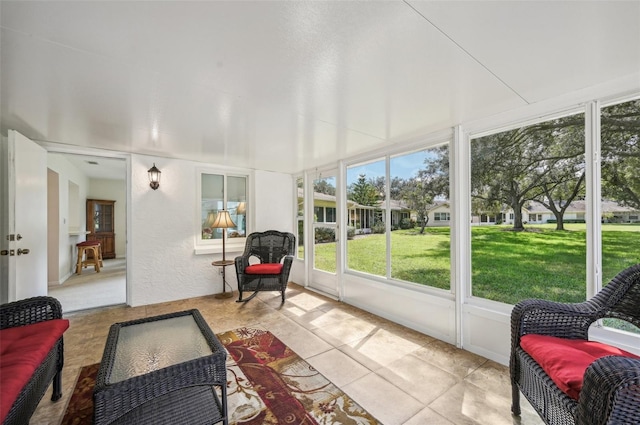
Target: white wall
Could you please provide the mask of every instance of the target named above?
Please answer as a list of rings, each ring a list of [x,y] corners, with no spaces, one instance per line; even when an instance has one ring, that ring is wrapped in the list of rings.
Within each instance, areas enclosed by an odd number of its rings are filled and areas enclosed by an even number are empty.
[[[69,223],[70,212],[69,209],[69,180],[77,185],[79,189],[79,198],[82,202],[75,206],[79,211],[73,213],[80,217],[79,224],[79,229],[72,229],[82,232],[86,230],[86,206],[84,202],[86,199],[89,186],[89,179],[77,168],[65,158],[63,154],[49,153],[47,156],[47,167],[59,174],[59,205],[59,250],[58,267],[59,265],[58,281],[49,281],[50,286],[64,282],[71,274],[75,272],[76,256],[76,244],[81,241],[86,240],[86,236],[82,234],[70,234]]]
[[[128,304],[137,306],[206,295],[221,292],[222,282],[217,270],[211,265],[212,261],[221,259],[221,254],[195,254],[195,236],[200,229],[196,220],[198,204],[197,183],[197,169],[203,167],[203,163],[139,155],[131,155],[131,199],[129,203],[131,220],[128,254]],[[289,175],[278,173],[256,172],[250,178],[250,186],[254,205],[252,223],[256,229],[279,227],[290,230],[293,222],[293,186]],[[153,191],[149,186],[147,171],[154,162],[162,173],[160,188]],[[227,282],[237,291],[237,284],[233,267],[227,267]],[[233,258],[238,252],[227,252],[227,257]]]
[[[253,210],[260,213],[255,216],[253,231],[257,231],[276,230],[290,232],[295,234],[293,227],[293,210],[294,206],[293,185],[293,175],[278,173],[257,170],[254,174],[255,178],[253,196],[255,209]],[[286,197],[282,196],[284,192],[288,195]]]
[[[87,199],[113,200],[116,201],[114,205],[114,219],[115,249],[117,258],[124,258],[126,250],[126,182],[125,180],[90,179]]]

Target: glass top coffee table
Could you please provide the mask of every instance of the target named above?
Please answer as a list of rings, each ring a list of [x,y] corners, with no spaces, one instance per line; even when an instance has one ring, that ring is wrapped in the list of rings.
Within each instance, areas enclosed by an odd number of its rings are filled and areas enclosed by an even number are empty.
[[[227,425],[226,366],[226,351],[204,320],[198,310],[190,310],[148,318],[113,324],[110,329],[94,389],[94,424],[208,424],[222,422]]]

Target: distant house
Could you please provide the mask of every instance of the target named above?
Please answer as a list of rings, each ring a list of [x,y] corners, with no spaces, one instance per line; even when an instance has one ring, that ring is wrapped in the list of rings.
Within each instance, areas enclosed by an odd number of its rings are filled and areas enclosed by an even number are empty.
[[[640,222],[640,211],[629,207],[623,206],[614,201],[605,200],[601,202],[602,222],[609,223],[635,223]],[[556,216],[542,204],[536,201],[531,201],[527,207],[523,209],[523,222],[531,224],[535,224],[556,223]],[[565,223],[578,222],[586,222],[586,201],[582,200],[578,200],[571,203],[566,210],[563,218]],[[508,224],[513,224],[514,218],[513,209],[503,214],[503,223]]]
[[[632,208],[623,206],[613,201],[602,201],[601,205],[602,219],[602,223],[640,223],[640,211]],[[531,201],[527,207],[522,209],[522,222],[530,224],[543,224],[556,222],[556,217],[547,207],[536,201]],[[567,207],[563,218],[565,223],[583,223],[586,221],[587,209],[585,201],[574,201]],[[501,215],[502,222],[506,224],[513,224],[515,216],[513,210],[509,210]]]
[[[385,222],[384,205],[384,200],[376,206],[369,206],[361,205],[352,201],[347,201],[347,225],[356,229],[356,233],[369,233],[375,222]],[[620,205],[613,201],[606,200],[601,202],[602,222],[607,223],[640,223],[640,210]],[[336,223],[336,196],[315,192],[314,197],[314,214],[317,222]],[[555,223],[556,219],[555,215],[542,204],[536,201],[531,201],[522,211],[522,223],[535,224]],[[449,226],[451,221],[450,206],[449,201],[436,201],[429,210],[427,227]],[[409,208],[405,202],[400,200],[390,200],[391,226],[396,229],[404,218],[418,223],[417,213]],[[514,224],[515,217],[512,208],[497,214],[474,214],[471,218],[471,223],[477,225]],[[578,222],[583,224],[586,220],[586,201],[581,200],[572,202],[566,210],[564,216],[564,223]],[[300,199],[303,193],[299,191]]]

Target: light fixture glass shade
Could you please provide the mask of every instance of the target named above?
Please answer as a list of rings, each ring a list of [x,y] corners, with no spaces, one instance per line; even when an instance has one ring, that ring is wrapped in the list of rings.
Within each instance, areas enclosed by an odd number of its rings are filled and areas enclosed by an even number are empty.
[[[148,169],[148,174],[150,183],[150,187],[154,190],[155,190],[159,188],[161,172],[155,165],[155,163],[154,163],[152,168]]]
[[[231,218],[230,213],[226,210],[222,210],[218,212],[212,225],[211,224],[211,228],[231,228],[236,227],[236,225]]]

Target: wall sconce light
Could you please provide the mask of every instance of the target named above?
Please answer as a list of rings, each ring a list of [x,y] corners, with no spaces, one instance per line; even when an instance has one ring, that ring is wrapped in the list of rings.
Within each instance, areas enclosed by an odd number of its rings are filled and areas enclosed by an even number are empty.
[[[161,172],[155,165],[155,163],[154,163],[152,168],[148,169],[148,174],[150,183],[150,187],[154,190],[155,190],[159,188]]]

